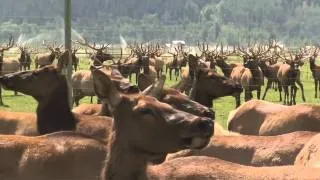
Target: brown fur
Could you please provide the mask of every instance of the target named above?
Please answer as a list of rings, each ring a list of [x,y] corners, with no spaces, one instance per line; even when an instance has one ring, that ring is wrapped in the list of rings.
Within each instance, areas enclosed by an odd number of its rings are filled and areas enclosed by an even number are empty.
[[[98,96],[103,102],[107,102],[110,109],[114,115],[114,121],[113,132],[110,136],[108,151],[109,152],[103,172],[103,179],[114,180],[119,179],[144,179],[148,162],[155,159],[159,159],[159,162],[162,162],[167,153],[187,148],[200,148],[204,147],[211,136],[213,131],[212,120],[207,118],[200,118],[196,116],[173,109],[170,105],[161,103],[154,98],[140,94],[127,96],[119,92],[107,75],[100,70],[92,68],[94,84],[95,89]],[[155,86],[155,91],[159,90]]]
[[[80,70],[78,71],[73,73],[71,79],[72,86],[73,90],[73,101],[77,107],[79,104],[79,102],[83,97],[88,96],[95,96],[95,93],[93,89],[92,76],[90,71],[88,70]]]
[[[16,90],[25,94],[33,96],[38,101],[37,112],[37,119],[35,124],[30,125],[32,129],[37,129],[38,134],[45,134],[65,130],[74,130],[94,137],[95,138],[105,140],[105,137],[108,136],[111,125],[112,118],[98,116],[96,117],[73,114],[70,110],[67,97],[67,86],[65,77],[61,75],[59,69],[52,66],[48,66],[43,68],[32,71],[22,72],[17,73],[2,77],[1,82],[5,87],[12,90]],[[15,114],[15,112],[7,113],[8,115]],[[22,119],[17,119],[19,125]],[[5,120],[10,117],[3,117],[3,120]],[[48,87],[39,89],[38,87]],[[32,133],[36,135],[36,132]]]
[[[252,100],[245,103],[235,110],[231,114],[228,119],[228,130],[236,132],[247,135],[278,135],[298,131],[309,131],[320,132],[320,113],[319,106],[315,105],[303,104],[292,106],[286,106],[269,102],[258,100]]]
[[[264,100],[268,90],[270,89],[273,83],[279,84],[277,85],[280,86],[280,83],[277,77],[278,72],[280,67],[282,63],[278,62],[280,63],[271,64],[273,65],[267,64],[267,62],[265,61],[260,61],[259,64],[260,67],[263,73],[263,74],[267,79],[267,85],[265,89],[265,91],[263,95],[262,100]],[[280,101],[282,101],[281,93],[280,89],[279,91]]]
[[[91,138],[71,132],[60,132],[41,136],[31,137],[12,135],[0,135],[0,156],[4,163],[1,163],[0,167],[1,175],[0,174],[1,179],[12,180],[24,179],[25,180],[47,180],[66,179],[75,180],[98,179],[102,166],[102,162],[106,153],[105,144]]]
[[[319,162],[320,158],[319,148],[320,140],[320,134],[314,136],[304,147],[300,152],[296,158],[295,163],[295,165],[307,167],[310,167],[319,168],[320,166]]]
[[[244,165],[253,166],[272,166],[293,165],[296,157],[300,151],[304,146],[316,133],[314,132],[294,132],[292,133],[275,136],[214,136],[211,140],[210,144],[202,150],[186,150],[173,154],[168,155],[167,160],[190,156],[205,156],[214,157],[228,161]]]
[[[281,65],[278,72],[277,77],[280,83],[281,87],[279,90],[282,91],[282,87],[283,88],[285,93],[284,100],[284,104],[288,105],[292,105],[296,104],[296,100],[295,102],[297,88],[295,84],[296,82],[300,87],[302,95],[302,99],[305,103],[304,89],[300,79],[300,70],[295,67],[298,66],[298,62],[293,61],[289,61],[286,63],[281,64]],[[288,88],[291,87],[290,96]]]
[[[298,180],[314,180],[319,179],[320,173],[317,168],[309,168],[294,166],[290,166],[258,167],[254,167],[241,165],[210,157],[200,157],[190,157],[180,158],[170,161],[168,161],[160,165],[148,168],[149,180],[169,179],[198,180],[210,180],[214,179],[229,180],[237,180],[241,179],[248,180],[278,180],[283,179]]]

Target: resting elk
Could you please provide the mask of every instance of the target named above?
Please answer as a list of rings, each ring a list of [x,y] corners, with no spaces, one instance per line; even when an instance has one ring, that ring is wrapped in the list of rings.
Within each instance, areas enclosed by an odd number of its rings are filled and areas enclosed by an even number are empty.
[[[68,55],[68,51],[66,51],[60,56],[58,67],[48,66],[32,71],[19,72],[2,76],[0,79],[1,84],[7,89],[19,91],[20,92],[33,97],[38,103],[37,109],[36,111],[37,119],[26,119],[31,117],[25,117],[25,122],[16,121],[23,118],[14,112],[10,112],[6,113],[7,119],[5,116],[0,123],[1,129],[5,128],[6,125],[11,124],[12,127],[17,127],[11,129],[17,129],[22,128],[17,125],[28,123],[28,125],[37,131],[35,132],[25,132],[31,134],[39,134],[41,135],[64,130],[68,131],[70,130],[82,133],[104,141],[110,127],[112,119],[107,117],[96,116],[96,117],[80,115],[75,114],[71,112],[68,102],[68,93],[67,82],[65,76],[61,74],[62,65],[59,63],[66,60]],[[11,117],[11,122],[6,120]],[[5,130],[9,131],[12,130],[8,128]]]
[[[292,166],[260,168],[251,167],[235,164],[214,158],[204,157],[192,157],[180,158],[154,166],[149,165],[148,162],[157,159],[159,164],[164,161],[165,154],[185,149],[199,149],[204,147],[208,142],[212,134],[213,125],[211,119],[197,117],[174,109],[169,105],[158,102],[156,99],[141,94],[136,96],[132,95],[128,96],[119,92],[110,79],[101,70],[92,68],[93,73],[94,85],[97,95],[103,102],[107,102],[114,116],[113,132],[110,136],[110,142],[108,146],[108,153],[105,163],[105,167],[102,172],[102,179],[110,180],[135,179],[141,180],[150,179],[209,179],[246,179],[259,179],[268,177],[275,179],[291,178],[294,179],[315,179],[319,177],[319,173],[315,169],[309,168],[300,168]],[[127,109],[126,113],[122,112]]]
[[[103,179],[146,179],[148,162],[155,159],[159,159],[159,163],[163,162],[167,153],[176,151],[187,148],[196,149],[202,148],[206,146],[213,132],[213,123],[212,119],[206,118],[201,118],[175,109],[167,104],[161,103],[152,97],[141,94],[127,96],[119,92],[105,73],[99,69],[92,69],[94,84],[97,95],[103,102],[107,102],[114,117],[113,133],[110,136],[110,142],[108,146],[108,154],[103,174]],[[141,138],[146,136],[150,138]]]
[[[2,75],[10,73],[19,71],[20,64],[18,60],[14,58],[4,58],[4,51],[6,51],[13,47],[14,45],[14,40],[12,36],[12,34],[9,39],[9,40],[8,44],[4,45],[5,46],[0,46],[0,75]],[[1,82],[0,84],[0,105],[3,105],[2,95],[2,91]],[[16,90],[15,92],[15,96],[17,94]]]
[[[296,96],[297,88],[295,84],[297,83],[301,89],[302,97],[303,102],[305,102],[304,88],[302,83],[300,79],[300,71],[299,67],[303,65],[304,64],[303,60],[306,58],[305,55],[304,49],[300,49],[296,54],[294,54],[290,51],[288,52],[290,56],[291,57],[288,57],[284,55],[280,55],[279,51],[276,53],[279,58],[283,59],[286,62],[282,64],[281,65],[278,72],[277,77],[280,83],[281,87],[280,91],[282,91],[282,87],[284,90],[284,104],[289,105],[296,104]],[[290,91],[290,95],[289,92],[289,87],[291,88]],[[285,50],[281,49],[282,53]]]
[[[262,136],[277,135],[284,134],[297,131],[307,131],[320,132],[320,107],[316,105],[306,104],[300,104],[292,106],[281,105],[259,100],[252,100],[243,104],[238,108],[230,113],[228,119],[228,130],[242,134],[249,135],[264,135]]]
[[[303,149],[310,139],[318,133],[314,132],[302,131],[300,132],[294,132],[286,134],[274,136],[232,136],[234,135],[226,136],[216,136],[216,133],[211,139],[211,141],[208,146],[200,150],[185,150],[175,153],[168,155],[167,160],[170,160],[183,157],[194,156],[203,156],[214,157],[232,162],[237,163],[244,165],[261,167],[262,166],[273,166],[294,165],[295,160],[301,149]]]
[[[53,42],[52,45],[50,45],[44,41],[43,40],[43,45],[47,47],[51,52],[50,53],[38,54],[35,55],[35,67],[36,69],[40,67],[40,68],[45,66],[48,65],[52,64],[56,57],[61,53],[60,50],[61,49],[63,45],[61,44],[60,46],[56,46],[56,42]]]
[[[146,92],[149,92],[160,101],[169,104],[175,108],[179,110],[203,117],[208,117],[214,119],[216,114],[209,108],[189,99],[187,96],[174,89],[170,88],[164,88],[165,76],[161,76],[156,82],[155,84],[149,84],[148,88],[146,88],[144,93],[150,95]],[[101,104],[82,104],[76,108],[73,109],[73,112],[80,114],[93,115],[97,115],[112,116],[108,108],[107,104],[103,103]],[[127,79],[126,79],[116,70],[112,70],[109,76],[113,83],[115,83],[120,86],[124,87],[128,87],[128,91],[125,93],[137,93],[140,91],[130,84]],[[142,75],[138,78],[143,78],[146,76]],[[158,92],[158,94],[154,94],[153,92]],[[156,91],[153,89],[159,89]]]
[[[318,91],[319,91],[320,91],[320,66],[315,63],[316,59],[318,56],[319,51],[319,47],[316,47],[312,54],[311,55],[309,59],[310,69],[312,73],[313,79],[314,77],[315,91],[315,98],[319,97],[318,96]],[[319,86],[319,90],[318,89],[318,85]]]

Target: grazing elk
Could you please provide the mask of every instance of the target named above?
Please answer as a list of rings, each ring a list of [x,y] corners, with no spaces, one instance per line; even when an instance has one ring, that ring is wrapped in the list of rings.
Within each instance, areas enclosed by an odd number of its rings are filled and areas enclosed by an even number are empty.
[[[20,64],[18,60],[10,58],[8,58],[4,59],[4,51],[6,51],[13,47],[14,45],[14,40],[12,36],[12,34],[9,39],[9,43],[4,46],[0,46],[0,75],[2,75],[10,73],[19,71]],[[0,84],[0,105],[3,105],[2,95],[2,91],[1,82]],[[17,94],[16,90],[15,92],[15,96]]]
[[[58,65],[58,67],[48,66],[32,71],[19,72],[2,76],[0,79],[1,84],[6,88],[11,90],[15,90],[33,97],[37,100],[38,104],[36,112],[38,118],[33,122],[37,124],[29,124],[38,131],[32,134],[46,134],[58,131],[69,130],[74,130],[81,133],[89,135],[97,139],[107,140],[105,138],[109,131],[112,119],[107,117],[96,116],[96,117],[73,114],[70,109],[68,102],[68,93],[67,82],[65,76],[61,74],[62,65]],[[68,51],[65,51],[59,59],[59,63],[68,56]],[[9,119],[10,115],[15,116],[15,112],[7,113]],[[11,123],[20,123],[14,121]]]
[[[276,136],[218,136],[214,135],[211,140],[210,144],[203,149],[199,150],[184,150],[167,156],[167,160],[170,160],[183,157],[194,156],[203,156],[214,157],[228,161],[244,165],[251,166],[273,166],[294,165],[295,160],[301,149],[303,149],[310,139],[318,133],[314,132],[303,131],[299,132],[295,132]]]
[[[95,52],[92,54],[90,54],[90,59],[95,62],[93,63],[99,62],[98,66],[100,63],[104,63],[106,61],[111,60],[114,65],[115,63],[113,59],[115,58],[110,54],[105,52],[110,44],[106,45],[102,45],[100,48],[96,47],[96,43],[93,43],[93,45],[90,45],[87,41],[87,39],[84,39],[84,42],[76,41],[75,42],[76,44],[80,44],[81,45],[89,48],[93,50]]]
[[[60,49],[64,46],[61,44],[60,46],[56,46],[56,43],[54,42],[50,45],[44,41],[43,40],[43,45],[47,47],[51,52],[50,53],[38,54],[35,55],[35,59],[34,61],[36,70],[38,68],[44,67],[44,66],[52,64],[55,59],[61,53]]]
[[[23,71],[30,70],[30,68],[32,61],[29,50],[27,49],[31,49],[25,46],[19,46],[20,53],[20,57],[18,58],[20,65],[20,71],[25,70]]]
[[[315,91],[315,98],[319,97],[318,96],[318,91],[319,91],[320,91],[320,66],[315,64],[316,59],[318,56],[319,51],[319,47],[316,47],[314,51],[310,57],[309,59],[310,69],[312,73],[313,79],[314,77]],[[319,90],[318,89],[318,85],[319,86]]]
[[[92,68],[93,77],[95,90],[97,95],[103,102],[107,102],[111,111],[114,116],[113,132],[110,136],[110,142],[108,146],[108,154],[103,174],[103,179],[146,179],[148,162],[157,159],[159,163],[163,162],[167,153],[174,152],[185,148],[198,149],[206,146],[213,132],[213,123],[212,119],[206,118],[202,118],[180,111],[176,110],[167,104],[161,103],[152,97],[141,94],[128,96],[119,92],[112,82],[104,72],[99,69]],[[149,137],[147,140],[141,137]]]
[[[295,105],[296,103],[296,94],[297,90],[296,83],[298,84],[301,90],[303,103],[305,101],[304,88],[302,83],[300,79],[300,71],[299,67],[303,65],[304,64],[303,59],[305,59],[305,54],[304,49],[300,49],[298,53],[294,54],[290,51],[288,52],[290,56],[291,57],[288,57],[281,55],[277,52],[277,56],[285,61],[285,63],[281,64],[281,65],[278,72],[277,77],[280,83],[281,88],[279,89],[281,92],[283,87],[284,91],[284,101],[283,103],[287,105]],[[289,86],[290,88],[290,95],[289,92]]]
[[[228,130],[242,134],[249,135],[259,135],[263,136],[276,135],[284,134],[297,131],[307,131],[320,132],[320,107],[316,105],[305,104],[301,104],[292,106],[287,106],[264,101],[260,100],[252,100],[243,104],[238,108],[230,113],[228,119]]]

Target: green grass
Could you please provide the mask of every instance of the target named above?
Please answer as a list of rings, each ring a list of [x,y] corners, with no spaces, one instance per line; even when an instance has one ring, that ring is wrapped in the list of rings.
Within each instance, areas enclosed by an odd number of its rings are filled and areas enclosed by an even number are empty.
[[[0,110],[11,111],[31,112],[35,112],[37,104],[35,100],[32,97],[24,95],[20,93],[18,96],[14,96],[14,93],[11,91],[3,91],[3,99],[5,106],[0,107]],[[235,108],[235,101],[233,97],[224,97],[214,101],[213,106],[214,111],[215,109],[216,115],[216,120],[220,123],[225,127],[226,127],[227,120],[229,112]],[[316,99],[314,97],[314,85],[312,75],[308,63],[304,63],[306,64],[301,68],[301,78],[304,85],[305,90],[306,102],[308,103],[317,104],[320,102],[320,98]],[[270,89],[266,97],[266,100],[276,103],[283,103],[279,101],[279,93],[271,89]],[[86,56],[80,56],[80,69],[88,69],[90,63]],[[166,86],[171,86],[179,81],[175,81],[175,76],[171,82],[168,76]],[[301,92],[302,91],[298,90],[297,95],[297,103],[302,103]],[[86,97],[79,102],[83,103],[90,103],[90,97]],[[230,60],[237,62],[241,62],[239,58],[231,57]],[[261,98],[265,89],[265,85],[262,89]],[[256,92],[253,92],[254,98],[256,98]],[[243,103],[243,94],[242,92],[241,102]],[[135,78],[134,75],[132,81],[135,82]],[[96,98],[94,98],[94,103],[96,103]],[[266,80],[265,83],[266,86]]]

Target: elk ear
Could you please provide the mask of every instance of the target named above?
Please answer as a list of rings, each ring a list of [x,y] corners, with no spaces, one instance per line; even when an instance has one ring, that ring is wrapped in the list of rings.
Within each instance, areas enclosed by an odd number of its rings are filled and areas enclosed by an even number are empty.
[[[101,99],[102,102],[107,103],[109,108],[111,112],[114,112],[116,108],[119,104],[120,103],[122,98],[120,93],[108,75],[99,67],[91,66],[90,69],[92,73],[94,90],[99,99]]]
[[[152,85],[145,89],[142,93],[142,94],[152,96],[156,98],[160,98],[163,88],[165,83],[166,77],[167,76],[163,75],[155,82],[156,83]]]

